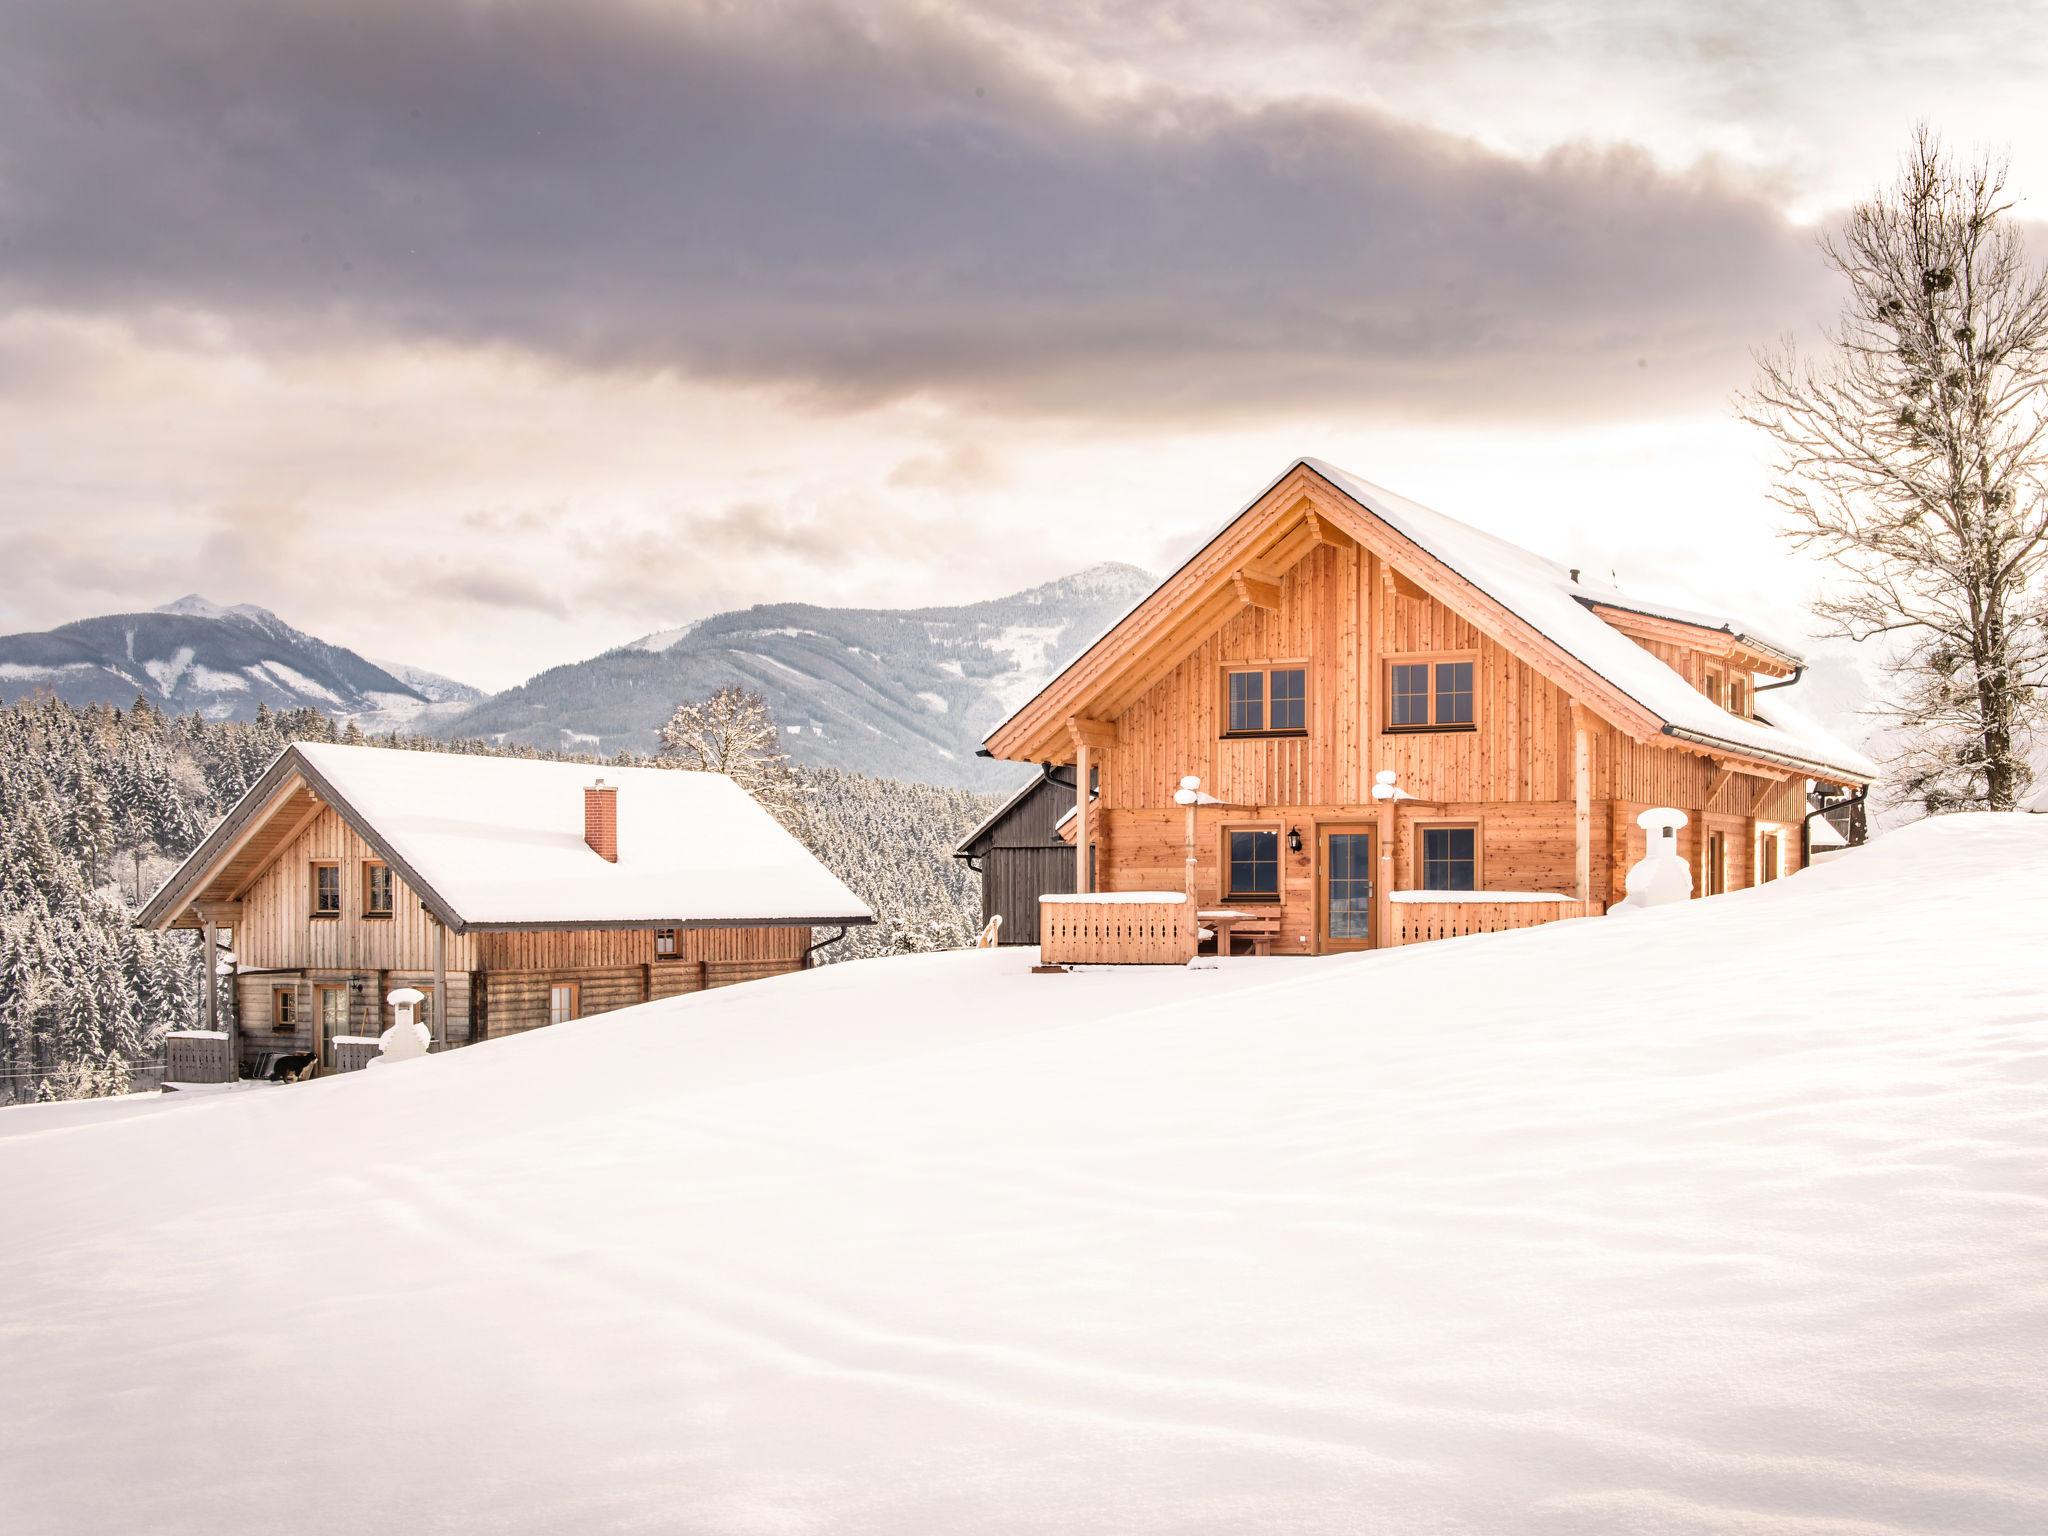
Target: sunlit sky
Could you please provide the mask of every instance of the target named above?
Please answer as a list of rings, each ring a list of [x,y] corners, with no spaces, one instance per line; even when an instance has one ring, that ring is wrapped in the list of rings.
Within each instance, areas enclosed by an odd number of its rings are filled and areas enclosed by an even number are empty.
[[[1812,243],[1834,212],[1887,180],[1917,118],[1963,149],[2009,147],[2024,216],[2048,193],[2048,29],[2042,9],[1957,13],[1901,4],[1225,4],[711,5],[662,0],[8,0],[0,84],[0,626],[26,630],[199,593],[263,605],[325,638],[492,687],[703,613],[762,600],[911,606],[975,600],[1111,558],[1159,569],[1305,453],[1626,584],[1798,633],[1818,573],[1774,538],[1765,445],[1730,414],[1756,346],[1815,331],[1838,301]]]

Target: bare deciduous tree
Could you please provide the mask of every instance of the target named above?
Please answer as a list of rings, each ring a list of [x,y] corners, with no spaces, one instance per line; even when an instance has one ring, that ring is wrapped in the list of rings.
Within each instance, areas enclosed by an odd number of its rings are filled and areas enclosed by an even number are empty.
[[[1892,188],[1853,210],[1842,230],[1821,240],[1824,258],[1850,285],[1850,296],[1821,360],[1804,359],[1790,342],[1759,357],[1760,378],[1740,407],[1743,419],[1770,432],[1780,447],[1775,497],[1790,516],[1789,540],[1832,557],[1844,578],[1815,608],[1838,636],[1885,641],[1897,693],[1881,710],[1899,726],[1893,792],[1930,810],[2015,807],[2031,781],[2026,751],[2042,713],[2048,670],[2041,591],[2048,562],[2048,501],[2042,485],[2048,368],[2048,275],[2030,261],[2010,214],[2004,163],[1988,158],[1964,168],[1922,127]]]
[[[759,694],[731,685],[702,700],[679,705],[659,733],[662,757],[684,769],[720,773],[731,777],[783,823],[795,830],[804,812],[804,786],[782,749],[779,730],[766,703]]]

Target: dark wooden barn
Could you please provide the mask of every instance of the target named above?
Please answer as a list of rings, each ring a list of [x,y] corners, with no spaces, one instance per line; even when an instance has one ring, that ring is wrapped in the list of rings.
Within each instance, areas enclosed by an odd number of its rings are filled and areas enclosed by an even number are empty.
[[[1041,773],[959,844],[954,855],[980,874],[983,925],[998,914],[1003,919],[998,938],[1003,945],[1039,943],[1039,896],[1074,893],[1076,882],[1076,854],[1072,843],[1059,837],[1059,824],[1074,812],[1074,793],[1070,776]]]

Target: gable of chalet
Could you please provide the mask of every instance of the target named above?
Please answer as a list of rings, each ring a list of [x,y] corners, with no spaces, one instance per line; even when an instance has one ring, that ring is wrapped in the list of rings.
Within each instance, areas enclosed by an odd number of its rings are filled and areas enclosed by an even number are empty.
[[[1492,592],[1421,543],[1368,503],[1368,489],[1329,467],[1302,459],[1213,536],[1190,558],[985,740],[987,756],[1055,764],[1075,761],[1076,745],[1112,746],[1116,720],[1244,607],[1279,607],[1281,577],[1321,545],[1354,545],[1381,561],[1388,582],[1403,595],[1434,599],[1629,738],[1846,783],[1867,783],[1874,771],[1846,748],[1817,755],[1800,740],[1774,741],[1770,726],[1692,707],[1685,700],[1685,720],[1668,718],[1511,604],[1528,605],[1529,591]],[[1797,659],[1781,649],[1722,626],[1590,588],[1564,600],[1596,626],[1669,674],[1669,682],[1691,694],[1691,685],[1635,642],[1639,639],[1676,641],[1778,676],[1796,671]],[[1479,548],[1539,566],[1535,556],[1444,518]]]
[[[456,932],[464,931],[462,919],[449,902],[426,881],[368,818],[352,805],[294,743],[283,750],[215,828],[196,847],[136,915],[135,926],[147,929],[201,928],[201,911],[238,902],[284,851],[326,811],[331,810],[384,861],[438,922]]]

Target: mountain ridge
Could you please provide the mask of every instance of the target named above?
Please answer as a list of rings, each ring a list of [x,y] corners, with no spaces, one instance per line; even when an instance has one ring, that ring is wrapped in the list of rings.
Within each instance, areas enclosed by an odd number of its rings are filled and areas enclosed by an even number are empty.
[[[970,604],[893,609],[774,603],[720,613],[639,637],[591,657],[545,670],[525,682],[433,724],[432,735],[469,736],[536,746],[652,751],[659,727],[677,704],[734,684],[759,692],[784,728],[786,750],[800,763],[986,790],[1014,782],[1020,769],[975,758],[982,736],[1154,586],[1152,575],[1132,565],[1104,562],[1018,592]]]
[[[43,631],[0,636],[0,699],[10,702],[37,692],[50,692],[75,705],[108,704],[124,708],[139,695],[168,710],[216,719],[251,719],[261,707],[277,711],[309,707],[372,731],[415,728],[435,713],[466,706],[469,696],[451,705],[434,690],[478,691],[416,668],[417,681],[291,625],[270,610],[253,604],[222,605],[195,592],[152,610],[110,614],[77,620]]]

